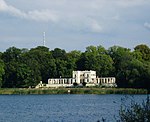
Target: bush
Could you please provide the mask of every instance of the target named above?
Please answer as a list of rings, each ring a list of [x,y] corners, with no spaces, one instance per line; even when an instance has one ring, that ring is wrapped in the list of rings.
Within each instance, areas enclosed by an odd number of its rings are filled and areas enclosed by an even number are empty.
[[[120,120],[118,121],[125,122],[150,122],[150,99],[148,95],[146,100],[141,103],[143,104],[136,103],[136,102],[132,100],[130,105],[129,106],[123,105],[122,105],[120,110],[119,112],[119,116]]]
[[[79,85],[75,82],[74,84],[73,82],[73,86],[76,87]]]

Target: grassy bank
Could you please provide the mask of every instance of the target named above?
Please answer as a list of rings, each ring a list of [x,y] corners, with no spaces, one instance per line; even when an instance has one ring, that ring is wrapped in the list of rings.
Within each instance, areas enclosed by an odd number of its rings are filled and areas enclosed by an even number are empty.
[[[67,93],[74,94],[146,94],[149,92],[145,89],[133,89],[117,88],[67,88],[51,89],[53,88],[49,89],[31,89],[15,88],[2,88],[4,89],[0,89],[0,94],[69,94]]]

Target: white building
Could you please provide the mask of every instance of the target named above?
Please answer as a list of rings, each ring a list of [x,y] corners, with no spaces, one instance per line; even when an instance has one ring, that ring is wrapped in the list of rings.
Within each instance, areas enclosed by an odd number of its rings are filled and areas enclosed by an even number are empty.
[[[84,83],[82,82],[89,83],[94,83],[96,80],[96,71],[90,71],[92,70],[88,71],[73,71],[73,76],[74,82],[78,83],[79,84]]]
[[[84,82],[86,85],[87,86],[101,86],[116,87],[116,78],[114,77],[104,77],[100,78],[96,77],[96,71],[95,71],[89,70],[91,71],[73,71],[72,76],[72,78],[52,78],[48,79],[48,85],[47,83],[45,87],[57,87],[55,88],[60,87],[72,87],[74,83],[79,84],[77,85],[82,85]],[[44,85],[41,85],[41,81],[40,84],[37,85],[36,88],[39,88]]]

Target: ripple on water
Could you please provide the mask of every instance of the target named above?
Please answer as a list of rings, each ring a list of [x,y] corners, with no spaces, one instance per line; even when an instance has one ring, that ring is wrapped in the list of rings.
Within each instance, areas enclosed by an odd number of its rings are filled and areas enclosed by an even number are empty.
[[[112,122],[114,114],[115,115],[117,115],[121,102],[121,98],[125,97],[122,95],[0,95],[0,116],[1,122],[35,122],[67,122],[84,122],[82,121],[91,122],[96,122],[97,120],[101,120],[101,117],[106,118]],[[146,95],[136,95],[135,97],[138,101],[143,99],[146,98]]]

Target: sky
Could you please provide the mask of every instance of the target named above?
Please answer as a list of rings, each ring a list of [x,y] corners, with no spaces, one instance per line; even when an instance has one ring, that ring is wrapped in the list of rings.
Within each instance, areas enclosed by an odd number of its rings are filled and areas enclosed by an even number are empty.
[[[3,52],[10,47],[14,46],[18,48],[27,48],[29,49],[44,45],[43,44],[43,32],[45,32],[45,37],[46,45],[51,51],[55,48],[59,48],[64,49],[67,51],[77,50],[84,51],[86,47],[92,45],[96,46],[101,45],[107,49],[112,46],[116,45],[132,49],[136,46],[140,44],[145,44],[150,46],[150,0],[0,0],[0,51]]]

